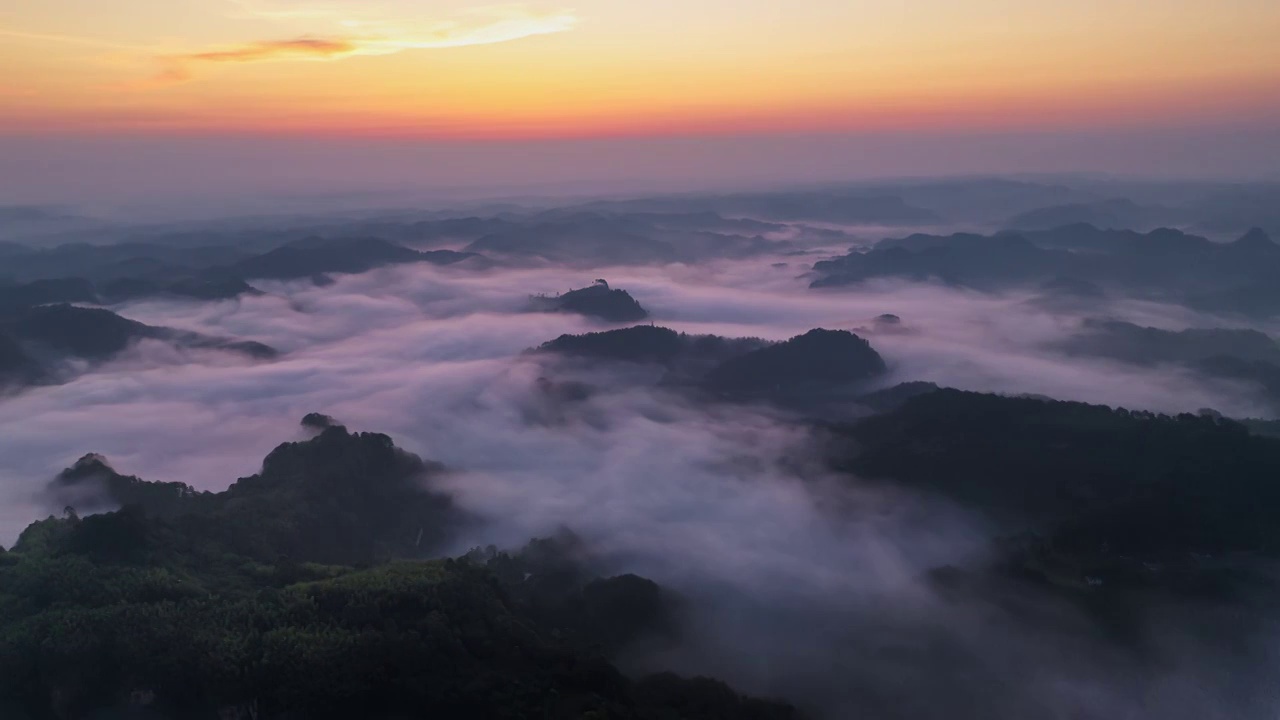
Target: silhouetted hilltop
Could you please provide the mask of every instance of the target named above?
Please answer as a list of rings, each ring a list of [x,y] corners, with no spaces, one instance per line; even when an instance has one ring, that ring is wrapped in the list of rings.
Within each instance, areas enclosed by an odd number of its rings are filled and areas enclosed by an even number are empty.
[[[343,426],[330,425],[310,440],[281,444],[265,458],[259,474],[239,479],[222,493],[200,493],[181,483],[157,483],[120,475],[99,455],[87,455],[52,481],[49,489],[61,502],[82,509],[72,501],[81,500],[90,511],[129,506],[153,516],[169,517],[202,536],[202,541],[221,545],[232,552],[266,560],[285,556],[296,562],[366,563],[397,557],[421,557],[442,542],[465,521],[446,496],[427,490],[431,478],[445,471],[442,467],[396,448],[387,435],[349,432]],[[14,549],[23,547],[26,535]]]
[[[328,238],[312,236],[256,251],[238,245],[189,247],[178,244],[131,242],[109,245],[69,244],[46,249],[21,248],[6,258],[6,274],[14,279],[9,285],[0,285],[0,308],[59,302],[118,303],[148,297],[174,297],[201,300],[219,300],[260,293],[246,281],[252,278],[290,279],[334,273],[358,273],[386,265],[421,262],[444,265],[476,259],[475,254],[444,250],[419,252],[376,237],[352,238]]]
[[[685,379],[699,378],[714,365],[727,359],[766,346],[768,342],[754,338],[727,338],[711,335],[689,335],[666,328],[650,325],[642,325],[629,328],[576,335],[563,335],[540,346],[537,351],[573,357],[590,358],[639,363],[654,363],[675,371]]]
[[[708,373],[705,379],[705,386],[719,392],[755,394],[823,389],[860,383],[883,374],[887,370],[884,361],[867,341],[848,331],[838,330],[814,329],[802,335],[726,360]]]
[[[630,322],[648,318],[648,312],[625,290],[611,289],[605,280],[596,280],[591,286],[566,292],[562,295],[552,296],[536,296],[535,307],[546,310],[568,312],[594,317],[613,322]]]
[[[115,243],[68,243],[50,247],[27,247],[6,257],[6,274],[19,281],[65,278],[84,278],[96,284],[119,279],[137,278],[161,281],[196,275],[209,269],[226,266],[261,252],[230,241],[220,245],[188,245],[178,242],[151,242],[126,241]]]
[[[1280,441],[1251,434],[1243,425],[1216,417],[1185,415],[1174,417],[1076,403],[1014,398],[949,390],[919,394],[889,412],[848,425],[836,433],[851,442],[837,447],[835,464],[861,478],[890,479],[952,496],[1000,520],[1010,533],[1025,528],[1045,538],[1032,560],[1074,567],[1074,582],[1083,587],[1086,574],[1117,583],[1201,582],[1218,576],[1212,563],[1193,559],[1234,552],[1274,555],[1280,551],[1280,486],[1273,481],[1280,471]],[[1165,574],[1142,571],[1142,562],[1169,562]]]
[[[536,351],[571,357],[659,365],[668,371],[661,382],[666,385],[699,388],[728,399],[762,398],[785,404],[832,401],[831,391],[853,388],[886,372],[885,362],[867,341],[848,331],[816,329],[778,344],[755,338],[732,339],[711,335],[694,336],[651,325],[579,335],[565,335],[543,344]]]
[[[39,280],[24,284],[8,285],[0,285],[0,312],[13,309],[36,305],[56,303],[95,303],[98,299],[92,283],[82,278],[61,278],[58,279]]]
[[[1186,214],[1171,208],[1141,205],[1128,198],[1115,198],[1093,202],[1066,204],[1039,208],[1021,213],[1007,221],[1006,227],[1017,230],[1047,230],[1075,224],[1086,224],[1101,228],[1143,230],[1174,220]]]
[[[1212,192],[1189,203],[1190,215],[1196,219],[1196,225],[1208,231],[1220,233],[1240,233],[1251,227],[1260,227],[1273,234],[1280,234],[1280,182],[1247,184],[1231,184],[1220,186]]]
[[[525,208],[493,208],[500,215],[492,217],[445,218],[414,223],[403,234],[404,238],[415,243],[437,243],[445,241],[473,242],[485,238],[482,248],[492,252],[540,255],[576,250],[578,260],[630,257],[640,262],[649,262],[674,252],[702,252],[697,248],[675,247],[670,244],[651,244],[661,236],[676,237],[681,241],[700,235],[721,237],[733,245],[763,233],[785,230],[784,226],[747,218],[728,218],[704,208],[687,212],[633,212],[604,201],[565,207],[530,212]],[[628,241],[640,243],[631,248],[609,247],[608,238],[591,239],[592,232],[616,237],[625,236]],[[548,231],[554,227],[575,238],[566,243],[557,243]],[[399,234],[390,228],[380,228],[378,232],[389,232],[391,238]]]
[[[447,265],[471,258],[476,254],[444,250],[420,252],[377,238],[328,238],[312,237],[296,241],[254,257],[245,259],[229,267],[230,273],[247,278],[267,278],[292,279],[327,273],[361,273],[380,266],[419,262]]]
[[[341,425],[333,417],[320,413],[314,412],[306,415],[301,422],[302,426],[314,430],[322,431],[326,429]]]
[[[60,304],[27,308],[0,323],[0,332],[6,332],[19,341],[36,344],[42,348],[75,357],[92,360],[104,360],[122,351],[135,341],[148,338],[168,341],[176,345],[194,348],[231,350],[265,358],[275,356],[275,351],[264,344],[250,341],[234,341],[160,327],[149,326],[120,316],[108,310]]]
[[[56,303],[119,303],[149,297],[168,297],[201,300],[229,299],[243,295],[262,294],[242,279],[213,273],[197,276],[185,276],[178,272],[174,277],[134,277],[106,280],[95,284],[87,279],[70,277],[32,281],[28,283],[0,286],[0,311]]]
[[[1280,252],[1280,245],[1276,244],[1266,232],[1255,226],[1231,244],[1233,249],[1258,256],[1274,256]]]
[[[1273,313],[1280,307],[1280,292],[1273,280],[1280,272],[1280,248],[1259,233],[1251,233],[1235,243],[1218,243],[1166,227],[1143,233],[1125,230],[1103,230],[1080,223],[1050,230],[989,235],[958,234],[949,236],[919,235],[881,241],[870,249],[855,249],[846,255],[815,263],[813,288],[854,285],[875,278],[934,280],[985,290],[1020,288],[1045,290],[1046,284],[1061,276],[1096,286],[1106,293],[1177,301],[1206,310],[1257,315]]]
[[[55,206],[41,205],[9,205],[0,207],[0,235],[13,237],[34,238],[61,233],[77,231],[90,231],[101,223],[93,219],[75,214],[69,209]]]
[[[648,213],[666,215],[686,215],[708,212],[727,217],[755,218],[770,221],[812,221],[841,223],[890,224],[927,224],[939,221],[939,216],[933,212],[905,201],[896,188],[842,189],[784,190],[779,191],[719,194],[692,194],[613,201],[597,201],[585,206],[592,210],[627,213]]]
[[[845,256],[815,263],[814,270],[818,276],[812,287],[828,287],[852,284],[880,277],[894,277],[919,281],[937,279],[950,283],[983,288],[992,288],[1011,283],[1050,277],[1065,260],[1065,253],[1041,249],[1019,235],[984,236],[969,234],[946,236],[913,235],[899,240],[887,240],[866,251],[854,251]]]
[[[0,327],[21,341],[35,343],[62,354],[93,360],[104,360],[124,350],[130,343],[143,338],[159,337],[161,330],[124,318],[108,310],[60,304],[26,308],[4,323]]]
[[[454,217],[415,222],[409,227],[407,234],[409,238],[418,243],[433,243],[450,240],[461,240],[470,241],[485,235],[500,231],[510,226],[510,221],[503,218],[493,217]]]
[[[1022,231],[1018,233],[1037,246],[1043,248],[1139,257],[1145,253],[1152,258],[1171,255],[1211,255],[1224,247],[1203,237],[1170,228],[1155,228],[1145,233],[1127,229],[1102,228],[1086,223],[1075,223],[1053,228],[1035,231]]]
[[[241,354],[259,360],[271,360],[279,357],[280,353],[275,348],[257,341],[242,341],[172,330],[167,330],[158,336],[180,347],[197,349],[226,351]]]
[[[125,278],[103,283],[99,289],[100,296],[108,303],[117,303],[147,297],[168,296],[198,300],[217,300],[230,299],[245,295],[261,295],[262,293],[241,278],[212,273],[200,276],[184,277],[172,280],[157,279]]]
[[[97,362],[109,360],[140,340],[151,339],[163,341],[178,347],[236,352],[260,359],[273,359],[278,353],[267,345],[252,341],[238,341],[147,325],[120,316],[108,310],[59,304],[27,307],[0,317],[0,380],[16,386],[56,381],[61,372],[59,366],[63,360],[75,359]]]
[[[674,361],[687,347],[685,336],[671,329],[649,325],[642,325],[629,328],[576,335],[563,335],[540,346],[540,351],[580,357],[591,357],[623,361],[668,363]]]
[[[853,332],[865,335],[904,335],[915,334],[917,330],[908,325],[899,315],[891,313],[883,313],[872,318],[868,325],[853,328]]]
[[[88,454],[79,459],[74,465],[62,471],[49,485],[47,491],[52,501],[82,513],[95,513],[114,510],[127,505],[143,507],[148,513],[163,516],[171,516],[182,512],[198,492],[188,485],[177,482],[148,482],[134,476],[124,476],[117,472],[102,455]]]
[[[887,250],[899,248],[915,253],[929,250],[952,249],[975,251],[989,249],[1011,248],[1026,243],[1023,238],[1015,234],[999,234],[991,236],[962,232],[945,236],[917,233],[901,238],[887,238],[875,244],[874,248],[878,250]]]
[[[885,412],[897,409],[914,397],[936,391],[941,388],[935,383],[924,381],[910,381],[858,396],[857,402],[878,412]]]
[[[938,222],[939,217],[930,211],[910,205],[899,196],[851,191],[833,191],[829,192],[783,192],[727,195],[719,196],[713,200],[724,213],[738,215],[755,216],[776,220],[809,220],[816,221],[897,224]]]
[[[264,459],[261,473],[237,481],[226,492],[212,497],[214,511],[226,526],[240,528],[230,539],[240,551],[253,556],[280,554],[302,561],[361,563],[392,557],[418,557],[439,546],[464,520],[446,496],[424,490],[424,484],[445,469],[396,448],[387,435],[349,432],[342,426],[330,425],[309,441],[281,444]]]
[[[265,459],[262,471],[219,493],[197,493],[182,485],[151,483],[119,475],[99,456],[87,456],[52,482],[53,491],[125,504],[117,511],[83,517],[74,510],[30,525],[10,552],[0,553],[0,638],[0,698],[21,717],[72,717],[148,713],[164,717],[609,717],[655,720],[677,717],[758,720],[797,718],[796,711],[786,704],[745,698],[717,681],[661,675],[633,682],[608,661],[639,638],[678,632],[672,600],[655,583],[633,575],[597,577],[581,544],[561,538],[536,541],[517,553],[477,550],[457,560],[414,561],[467,521],[431,483],[444,469],[397,449],[388,437],[330,426],[310,441],[282,444]]]
[[[677,255],[676,248],[664,239],[657,239],[649,227],[636,227],[616,221],[610,217],[592,214],[578,214],[534,223],[515,226],[477,239],[466,247],[467,251],[480,253],[530,257],[569,263],[642,263],[675,261]]]
[[[1072,353],[1103,356],[1138,364],[1175,363],[1192,363],[1216,356],[1233,356],[1243,359],[1280,363],[1280,344],[1260,331],[1237,329],[1190,329],[1179,331],[1171,331],[1114,320],[1100,319],[1086,319],[1082,326],[1082,332],[1064,343],[1063,348]]]
[[[515,223],[477,239],[465,247],[468,251],[509,256],[516,259],[553,261],[575,265],[597,266],[619,264],[645,264],[698,261],[718,257],[745,257],[779,250],[785,243],[767,240],[759,235],[742,235],[735,231],[751,229],[751,225],[724,220],[709,230],[657,213],[613,213],[570,208],[541,213],[521,223]]]

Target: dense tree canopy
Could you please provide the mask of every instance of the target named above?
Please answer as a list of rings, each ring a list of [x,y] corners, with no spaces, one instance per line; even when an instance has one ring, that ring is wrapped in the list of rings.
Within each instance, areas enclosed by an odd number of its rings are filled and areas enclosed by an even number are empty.
[[[179,483],[153,483],[117,474],[104,459],[90,454],[56,478],[49,492],[123,505],[120,510],[82,517],[73,509],[28,527],[12,552],[0,553],[0,711],[17,720],[88,718],[105,709],[168,718],[471,718],[795,718],[788,705],[744,698],[719,682],[661,676],[634,683],[611,665],[607,657],[641,635],[676,632],[670,598],[653,582],[633,576],[597,579],[580,563],[573,537],[547,539],[515,555],[480,549],[458,560],[420,560],[465,519],[429,483],[446,469],[398,450],[385,435],[353,433],[332,424],[309,441],[281,445],[265,459],[261,474],[241,479],[223,493],[201,493]]]
[[[1028,549],[1069,563],[1078,582],[1087,575],[1132,580],[1151,579],[1151,566],[1202,580],[1231,565],[1228,557],[1280,556],[1280,440],[1253,434],[1245,426],[1210,414],[1169,416],[1076,403],[942,390],[912,396],[894,410],[834,429],[836,466],[861,478],[890,480],[947,495],[993,518],[1011,536],[1027,531],[1039,539]]]

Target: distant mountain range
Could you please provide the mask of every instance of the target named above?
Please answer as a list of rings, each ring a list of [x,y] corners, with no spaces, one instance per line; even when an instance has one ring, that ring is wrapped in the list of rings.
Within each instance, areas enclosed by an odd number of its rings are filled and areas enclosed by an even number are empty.
[[[47,250],[24,248],[8,252],[3,272],[11,281],[0,284],[0,308],[54,302],[90,302],[117,303],[145,297],[169,297],[202,300],[228,299],[258,292],[247,282],[256,279],[296,279],[321,276],[331,273],[361,273],[382,266],[422,262],[441,265],[484,261],[474,254],[445,250],[420,252],[377,238],[327,238],[309,237],[257,254],[248,254],[234,247],[195,248],[134,244],[99,246],[62,246]]]
[[[1179,302],[1198,309],[1259,317],[1280,314],[1280,285],[1273,281],[1280,271],[1280,246],[1257,228],[1231,243],[1219,243],[1177,230],[1160,229],[1145,233],[1123,230],[1103,230],[1090,225],[1073,225],[1042,231],[1008,232],[986,235],[960,233],[946,236],[920,234],[884,240],[867,250],[855,249],[846,255],[814,264],[812,288],[848,286],[877,278],[932,280],[984,290],[1025,289],[1053,292],[1054,285],[1091,286],[1122,296],[1138,296]]]
[[[1126,229],[1138,231],[1147,231],[1158,227],[1184,224],[1187,220],[1186,214],[1173,208],[1140,205],[1127,198],[1118,198],[1092,202],[1078,203],[1039,208],[1016,215],[1005,224],[1010,230],[1049,230],[1065,226],[1085,224],[1106,229]]]

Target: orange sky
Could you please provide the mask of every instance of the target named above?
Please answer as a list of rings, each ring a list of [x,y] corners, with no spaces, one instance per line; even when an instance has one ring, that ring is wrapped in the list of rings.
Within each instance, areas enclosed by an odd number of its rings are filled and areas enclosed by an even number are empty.
[[[618,0],[484,5],[444,0],[127,0],[89,4],[79,0],[0,0],[0,132],[278,133],[437,138],[575,137],[903,129],[1042,129],[1280,119],[1280,2],[1257,0],[1077,0],[1071,3],[1028,0],[793,0]]]

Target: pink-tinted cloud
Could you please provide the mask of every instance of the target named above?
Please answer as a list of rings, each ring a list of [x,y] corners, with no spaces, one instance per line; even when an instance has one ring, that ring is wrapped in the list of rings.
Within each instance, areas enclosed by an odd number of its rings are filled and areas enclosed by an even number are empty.
[[[358,44],[350,40],[335,38],[313,38],[308,37],[286,40],[258,41],[224,49],[161,57],[163,68],[156,78],[162,81],[179,82],[191,78],[191,65],[205,63],[245,63],[277,60],[330,59],[353,54],[361,48]]]
[[[339,39],[311,38],[298,38],[300,39],[256,42],[225,50],[196,53],[179,57],[180,60],[218,62],[249,62],[273,59],[283,57],[331,57],[352,53],[359,47],[350,41]]]
[[[376,28],[377,34],[342,36],[306,36],[292,39],[255,41],[215,49],[161,56],[162,71],[155,78],[162,82],[180,82],[190,79],[196,65],[209,64],[310,60],[332,60],[354,55],[390,55],[409,50],[446,48],[501,43],[533,36],[567,31],[577,23],[577,17],[571,11],[534,12],[517,5],[473,11],[463,18],[414,27],[391,34],[382,24],[358,23],[362,29]]]

